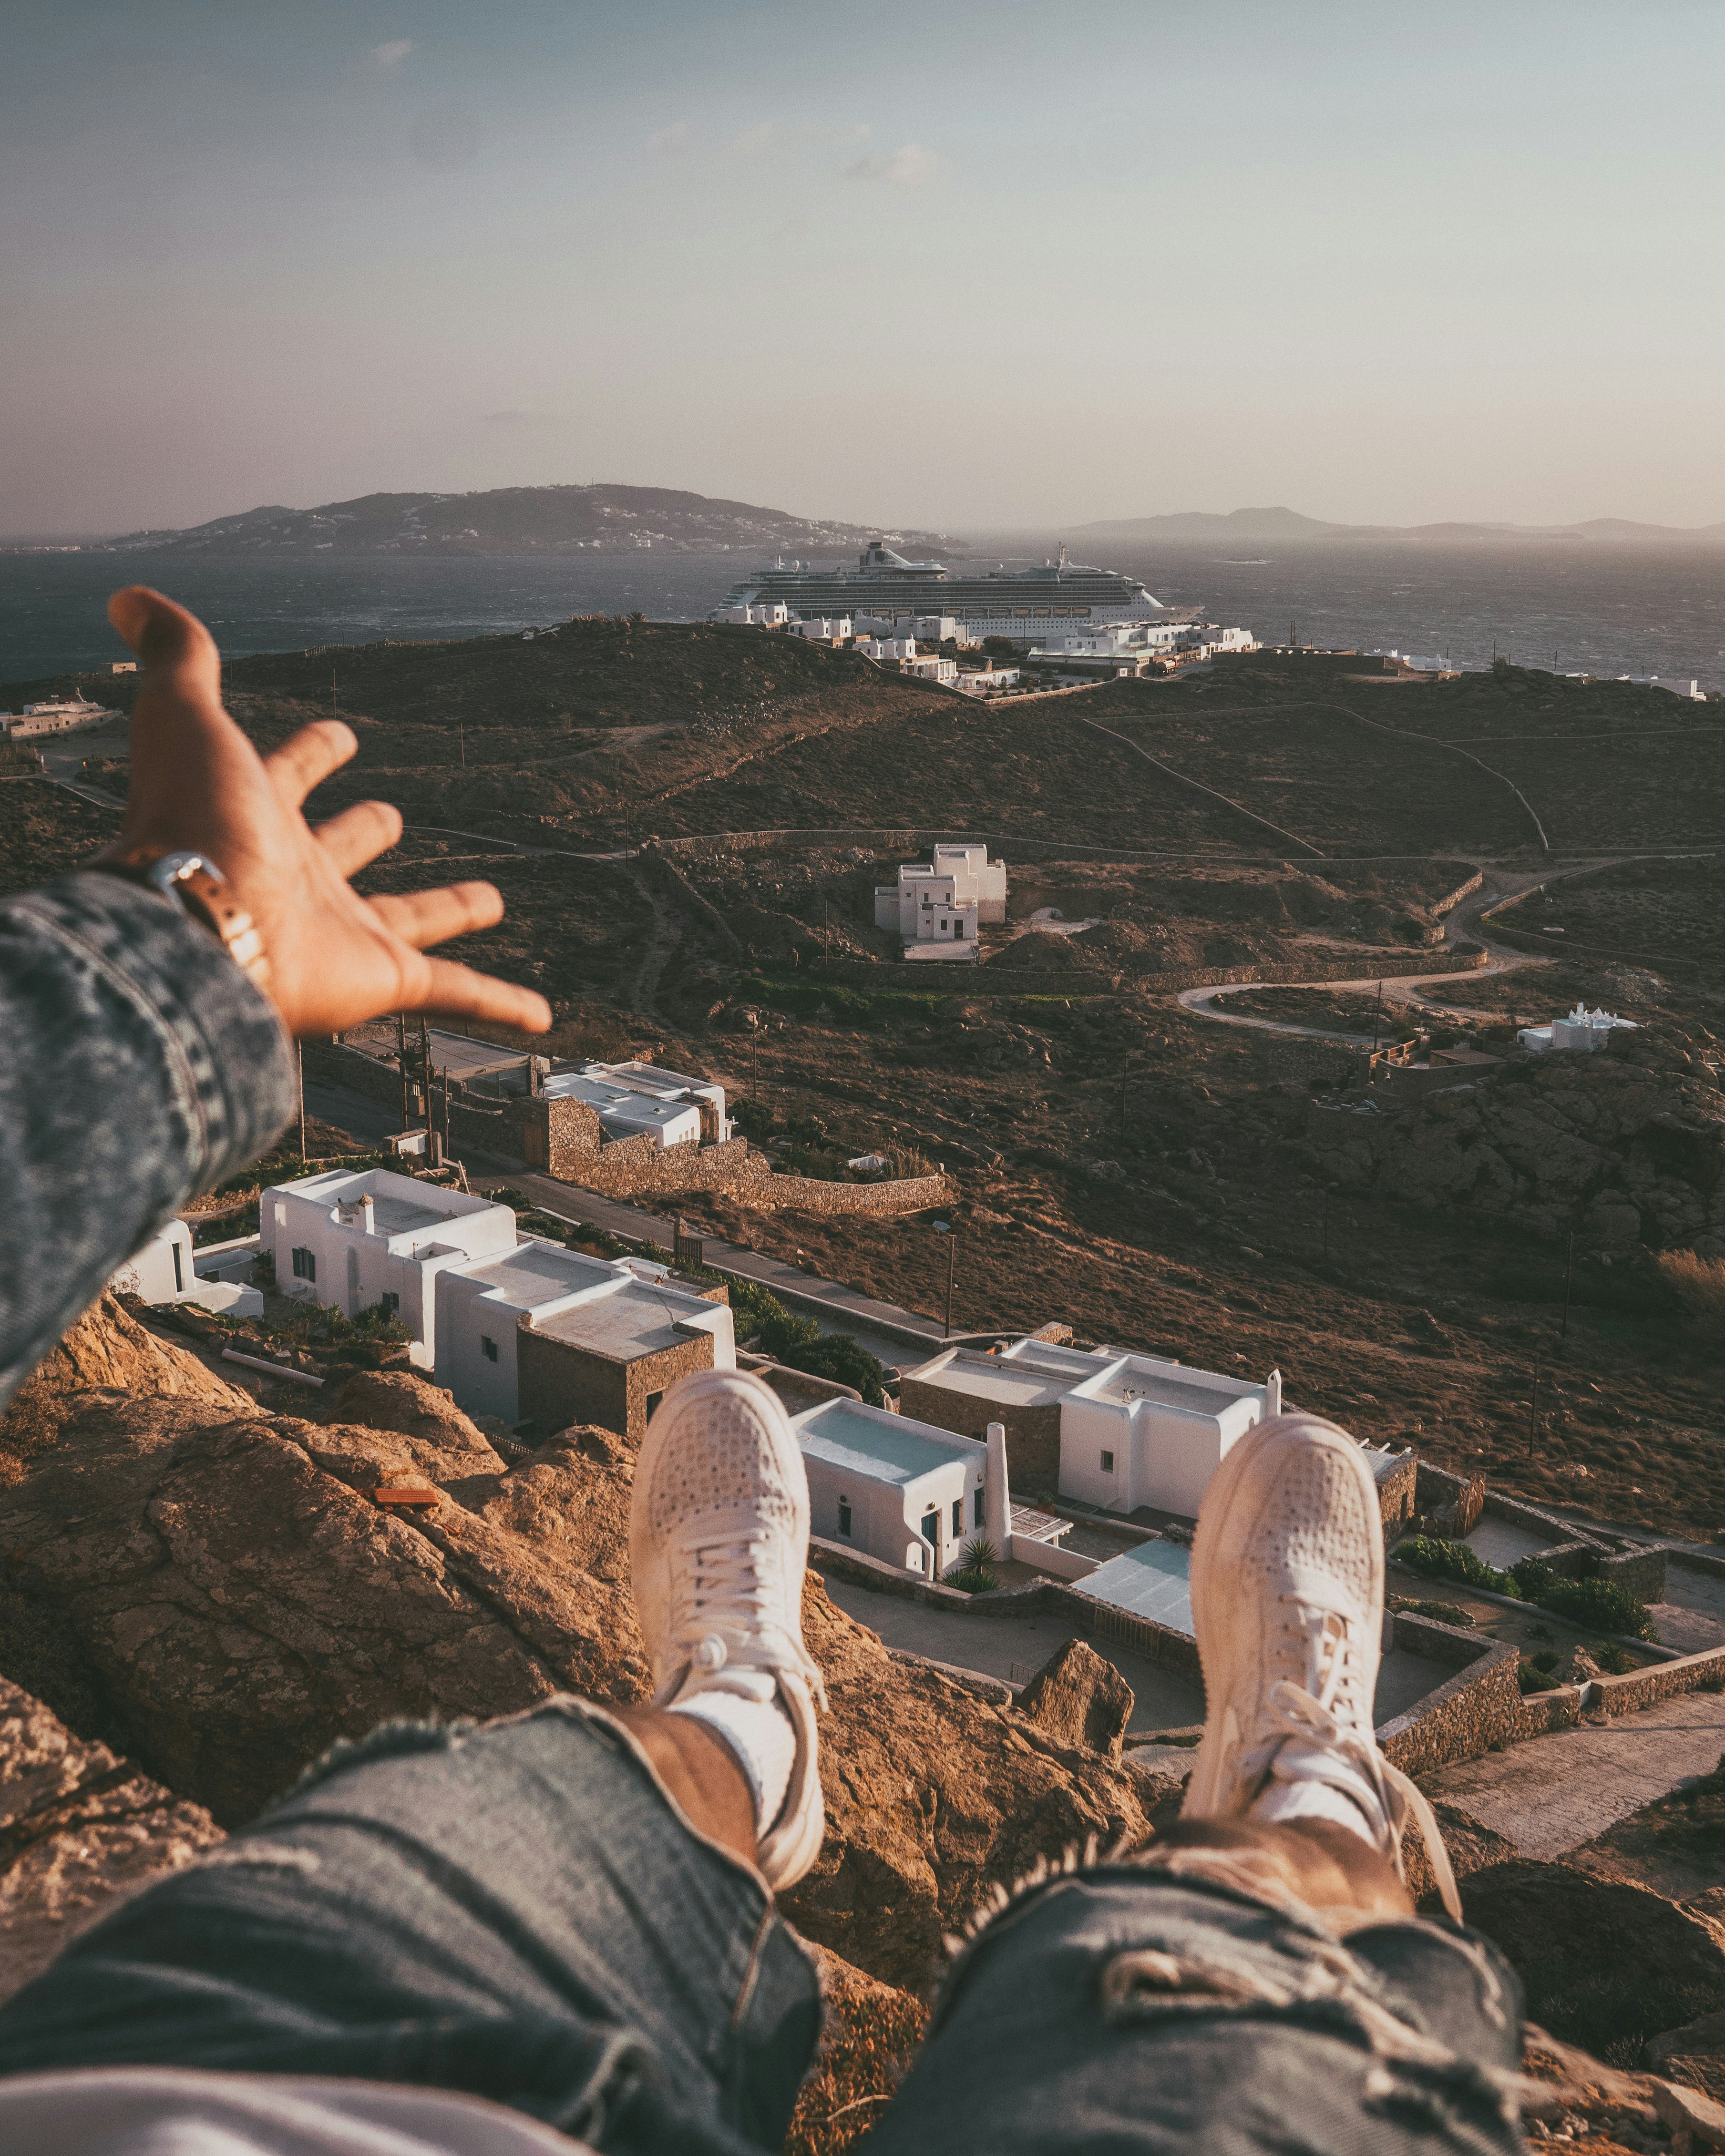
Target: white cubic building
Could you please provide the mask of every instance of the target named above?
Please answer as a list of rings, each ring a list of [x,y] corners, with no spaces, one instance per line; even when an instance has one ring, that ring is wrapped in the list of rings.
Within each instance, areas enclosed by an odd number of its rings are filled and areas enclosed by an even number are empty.
[[[413,1339],[410,1359],[419,1368],[431,1370],[438,1361],[436,1276],[460,1265],[502,1257],[513,1251],[518,1240],[514,1212],[506,1205],[384,1170],[336,1170],[264,1189],[259,1201],[260,1245],[273,1256],[278,1289],[338,1309],[351,1318],[377,1306],[399,1319]]]
[[[87,728],[123,716],[119,711],[102,706],[76,696],[25,704],[18,714],[0,713],[0,726],[13,738],[30,738]]]
[[[817,617],[789,622],[787,625],[789,633],[810,639],[829,643],[839,643],[849,639],[852,634],[852,624],[850,617],[841,616],[837,618]]]
[[[1521,1028],[1518,1035],[1521,1045],[1531,1052],[1540,1053],[1558,1050],[1594,1052],[1604,1046],[1611,1032],[1618,1029],[1637,1029],[1635,1023],[1604,1012],[1602,1009],[1589,1011],[1579,1002],[1566,1017],[1555,1019],[1547,1025]]]
[[[932,942],[975,947],[979,925],[1004,921],[1006,901],[1006,870],[1004,861],[988,861],[984,844],[960,842],[935,845],[929,862],[901,865],[895,886],[875,887],[875,927],[898,932],[909,947]]]
[[[409,1360],[448,1387],[463,1409],[514,1421],[532,1414],[547,1432],[588,1419],[638,1437],[665,1387],[690,1369],[736,1367],[731,1310],[666,1278],[665,1268],[592,1258],[539,1239],[520,1239],[511,1207],[382,1170],[334,1171],[266,1189],[260,1202],[261,1244],[274,1257],[279,1288],[355,1317],[380,1306],[409,1333]]]
[[[1029,1337],[993,1356],[965,1348],[949,1348],[903,1377],[901,1397],[904,1408],[951,1428],[979,1435],[990,1421],[1002,1422],[1019,1486],[1050,1487],[1107,1511],[1129,1513],[1142,1507],[1195,1518],[1211,1474],[1245,1431],[1282,1410],[1280,1372],[1257,1383],[1117,1348],[1079,1350]]]
[[[752,625],[769,628],[783,628],[788,625],[790,617],[788,607],[781,603],[762,603],[720,608],[708,618],[716,622],[737,625]]]
[[[943,685],[951,685],[957,680],[957,661],[931,654],[905,662],[901,670],[916,678],[932,680]]]
[[[985,1533],[986,1445],[849,1399],[839,1398],[823,1402],[792,1419],[808,1474],[814,1535],[850,1547],[893,1566],[935,1579],[962,1565],[964,1544]]]
[[[856,639],[855,649],[867,657],[881,664],[901,664],[914,660],[918,654],[915,637],[860,637]]]
[[[167,1222],[110,1277],[107,1286],[115,1294],[132,1294],[154,1307],[193,1301],[213,1313],[239,1317],[261,1316],[264,1306],[262,1294],[250,1281],[250,1250],[226,1245],[198,1255],[187,1223],[177,1218]]]

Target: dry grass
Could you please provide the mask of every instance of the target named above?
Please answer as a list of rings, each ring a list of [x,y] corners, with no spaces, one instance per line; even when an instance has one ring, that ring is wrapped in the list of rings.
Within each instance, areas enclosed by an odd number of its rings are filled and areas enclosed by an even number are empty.
[[[1687,1317],[1693,1322],[1709,1330],[1725,1325],[1725,1260],[1705,1259],[1692,1250],[1661,1252],[1656,1260],[1660,1270],[1676,1293]]]

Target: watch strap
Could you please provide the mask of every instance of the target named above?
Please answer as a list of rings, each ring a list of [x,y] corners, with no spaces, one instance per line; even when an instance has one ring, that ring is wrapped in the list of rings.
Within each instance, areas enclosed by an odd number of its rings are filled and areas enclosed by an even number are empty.
[[[193,850],[151,844],[136,846],[96,858],[87,864],[89,868],[118,875],[171,899],[213,935],[234,961],[260,991],[268,993],[270,968],[262,937],[249,911],[239,903],[221,870],[206,856]]]

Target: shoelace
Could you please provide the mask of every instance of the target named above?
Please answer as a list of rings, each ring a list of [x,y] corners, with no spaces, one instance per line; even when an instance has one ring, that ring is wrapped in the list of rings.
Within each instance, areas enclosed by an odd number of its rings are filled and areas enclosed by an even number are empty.
[[[675,1570],[672,1639],[696,1671],[714,1672],[735,1661],[742,1667],[796,1670],[804,1676],[824,1710],[828,1703],[823,1678],[800,1639],[771,1613],[779,1596],[772,1541],[746,1538],[696,1545]]]
[[[1341,1613],[1300,1603],[1296,1597],[1282,1598],[1300,1610],[1307,1646],[1308,1686],[1280,1679],[1270,1687],[1264,1703],[1264,1720],[1269,1726],[1250,1754],[1245,1771],[1253,1777],[1267,1769],[1281,1744],[1291,1739],[1341,1756],[1353,1764],[1380,1798],[1391,1845],[1389,1851],[1401,1876],[1400,1827],[1409,1812],[1420,1829],[1445,1911],[1459,1922],[1461,1916],[1459,1894],[1433,1808],[1415,1783],[1380,1753],[1353,1693],[1363,1671],[1353,1651],[1353,1626]]]

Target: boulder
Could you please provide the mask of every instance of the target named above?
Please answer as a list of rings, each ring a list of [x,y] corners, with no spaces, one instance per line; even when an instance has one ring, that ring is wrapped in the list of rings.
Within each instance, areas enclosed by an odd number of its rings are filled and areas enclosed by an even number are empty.
[[[643,1686],[628,1599],[582,1573],[577,1579],[450,1499],[424,1527],[387,1513],[317,1457],[357,1472],[367,1435],[260,1414],[212,1423],[195,1407],[168,1400],[128,1402],[102,1394],[64,1428],[54,1450],[0,1500],[0,1578],[51,1610],[96,1673],[115,1717],[151,1771],[231,1825],[250,1816],[331,1742],[400,1716],[481,1717],[520,1708],[563,1686],[632,1698]],[[405,1446],[414,1440],[382,1433],[372,1447]]]
[[[105,1745],[77,1738],[44,1704],[0,1678],[0,2000],[38,1975],[64,1944],[126,1897],[222,1840],[222,1832],[207,1810],[178,1798]]]
[[[61,1425],[90,1391],[202,1402],[220,1416],[255,1412],[256,1404],[247,1392],[217,1376],[197,1355],[159,1338],[105,1291],[24,1381],[0,1420],[0,1483],[16,1481],[33,1459],[53,1444]]]
[[[1635,2041],[1725,2007],[1725,1948],[1714,1929],[1637,1882],[1599,1877],[1568,1864],[1518,1859],[1478,1871],[1467,1881],[1463,1897],[1467,1921],[1497,1943],[1525,1982],[1530,2014],[1562,2037],[1599,2049],[1607,2043]]]
[[[1702,2056],[1725,2059],[1725,2012],[1718,2012],[1648,2039],[1644,2051],[1649,2066],[1661,2070],[1673,2057]]]
[[[1458,1883],[1485,1870],[1517,1860],[1522,1854],[1516,1845],[1507,1838],[1483,1825],[1459,1807],[1438,1801],[1433,1805],[1452,1871]],[[1402,1855],[1407,1889],[1423,1914],[1436,1914],[1442,1907],[1423,1835],[1411,1820],[1403,1835]],[[1463,1892],[1464,1912],[1467,1913],[1468,1896]]]
[[[1117,1762],[1136,1701],[1127,1679],[1086,1641],[1076,1638],[1065,1641],[1024,1686],[1017,1701],[1018,1711],[1063,1745],[1091,1749]]]

